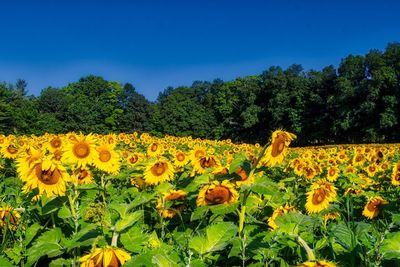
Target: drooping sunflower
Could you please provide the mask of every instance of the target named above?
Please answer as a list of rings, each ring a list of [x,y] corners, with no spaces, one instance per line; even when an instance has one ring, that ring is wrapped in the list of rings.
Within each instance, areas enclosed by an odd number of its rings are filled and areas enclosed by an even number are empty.
[[[97,147],[96,148],[97,155],[96,156],[93,162],[93,165],[100,170],[104,171],[105,172],[115,174],[119,172],[120,166],[120,159],[118,154],[114,149],[114,145],[106,143],[104,143]]]
[[[81,266],[84,267],[119,267],[129,260],[130,260],[131,256],[126,252],[120,248],[108,246],[104,248],[93,248],[90,253],[80,258]]]
[[[192,176],[196,174],[202,174],[206,172],[208,168],[209,169],[214,169],[220,166],[220,162],[218,158],[215,156],[211,155],[209,156],[204,156],[197,158],[197,160],[193,162],[193,171]]]
[[[23,189],[24,192],[29,192],[35,188],[39,188],[39,197],[44,193],[49,197],[56,195],[65,195],[66,187],[66,182],[71,180],[69,175],[65,168],[60,164],[47,159],[44,159],[37,163],[32,166],[30,172]]]
[[[31,146],[30,146],[22,153],[20,155],[16,160],[17,172],[19,176],[22,181],[26,181],[31,171],[32,164],[37,163],[35,162],[40,161],[43,155],[42,151]]]
[[[320,260],[316,261],[308,261],[300,264],[298,267],[336,267],[337,265],[331,262],[324,260]]]
[[[275,221],[278,217],[288,213],[291,212],[295,212],[296,210],[296,208],[287,204],[284,205],[286,206],[282,206],[274,210],[272,215],[268,220],[268,226],[269,226],[273,229],[279,228]]]
[[[62,161],[63,162],[76,165],[78,167],[84,167],[93,163],[97,155],[95,147],[95,137],[91,134],[86,135],[80,134],[81,135],[70,134],[68,138],[69,142],[65,146],[63,150]]]
[[[163,194],[162,197],[157,201],[157,205],[156,207],[159,213],[165,218],[173,218],[177,213],[182,211],[185,209],[186,205],[183,203],[187,195],[186,191],[180,190],[171,190]]]
[[[267,148],[264,156],[266,161],[267,161],[269,166],[274,166],[282,162],[287,153],[287,149],[293,139],[294,140],[297,136],[291,133],[279,130],[273,132],[271,144]]]
[[[152,160],[148,162],[144,172],[144,179],[146,183],[147,184],[151,185],[155,185],[162,182],[172,180],[174,176],[174,170],[172,164],[166,159],[157,159],[156,161]]]
[[[9,206],[5,206],[7,207],[1,207],[0,210],[0,229],[4,228],[6,225],[10,230],[14,230],[17,228],[19,221],[21,217],[20,213],[18,212],[14,209]]]
[[[388,204],[388,203],[386,200],[379,196],[377,196],[368,200],[368,201],[366,204],[362,213],[362,215],[368,218],[368,219],[372,219],[378,216],[380,207],[381,205]]]
[[[89,184],[94,182],[93,175],[93,174],[89,168],[85,167],[80,167],[82,168],[78,168],[73,171],[73,177],[78,184]]]
[[[198,195],[196,202],[196,206],[202,206],[222,204],[229,204],[237,202],[239,195],[232,184],[227,180],[222,181],[222,183],[215,181],[212,183],[201,188]]]
[[[322,179],[313,183],[309,192],[307,192],[307,201],[305,206],[309,214],[313,213],[317,213],[329,207],[330,202],[334,200],[337,194],[336,191],[337,190],[332,183],[326,181],[326,180]]]

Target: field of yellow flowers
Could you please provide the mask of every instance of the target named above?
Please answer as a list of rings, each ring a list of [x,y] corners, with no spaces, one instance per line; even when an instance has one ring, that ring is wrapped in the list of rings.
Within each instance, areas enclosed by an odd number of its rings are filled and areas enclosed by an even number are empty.
[[[288,132],[278,130],[273,133],[267,145],[233,144],[230,140],[218,141],[169,136],[158,138],[145,133],[99,135],[95,134],[68,133],[60,135],[48,134],[41,136],[0,136],[0,266],[191,266],[400,266],[400,205],[399,201],[400,169],[400,144],[345,145],[295,148],[288,147],[297,136]]]

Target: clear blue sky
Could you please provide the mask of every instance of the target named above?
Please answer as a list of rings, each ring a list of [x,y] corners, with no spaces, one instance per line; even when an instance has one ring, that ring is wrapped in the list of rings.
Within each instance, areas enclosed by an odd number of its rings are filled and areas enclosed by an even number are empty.
[[[338,65],[341,59],[349,54],[364,54],[373,48],[383,50],[388,42],[400,41],[400,1],[333,1],[287,1],[233,1],[212,0],[182,1],[167,0],[151,1],[42,1],[0,1],[0,81],[15,82],[17,78],[26,79],[30,93],[38,95],[42,89],[48,86],[62,87],[88,74],[100,75],[109,80],[131,83],[150,100],[155,100],[159,92],[169,86],[190,85],[193,80],[212,80],[216,78],[231,80],[237,77],[259,73],[273,65],[286,67],[293,63],[301,63],[305,69],[319,69],[330,64]]]

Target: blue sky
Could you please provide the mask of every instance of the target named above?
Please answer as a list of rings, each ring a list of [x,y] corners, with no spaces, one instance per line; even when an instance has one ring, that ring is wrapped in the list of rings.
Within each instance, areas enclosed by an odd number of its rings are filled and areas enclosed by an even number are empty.
[[[373,48],[383,50],[388,42],[400,41],[400,1],[287,1],[233,1],[216,0],[190,1],[117,1],[38,1],[0,1],[0,81],[15,82],[17,78],[26,79],[30,93],[37,95],[47,86],[61,87],[76,81],[83,76],[91,74],[100,75],[109,80],[131,83],[150,100],[155,100],[159,92],[170,86],[189,85],[195,80],[212,80],[216,78],[231,80],[237,77],[259,73],[273,65],[286,67],[293,63],[301,63],[305,69],[319,69],[330,64],[338,65],[341,59],[349,54],[364,54]]]

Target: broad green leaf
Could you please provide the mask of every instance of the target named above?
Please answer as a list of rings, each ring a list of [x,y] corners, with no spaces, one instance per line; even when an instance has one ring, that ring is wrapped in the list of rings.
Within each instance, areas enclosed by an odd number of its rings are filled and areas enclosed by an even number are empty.
[[[235,204],[222,204],[211,206],[210,205],[210,210],[211,210],[213,214],[223,215],[228,213],[235,212],[238,206],[238,203],[233,203]]]
[[[237,232],[237,227],[233,223],[229,222],[224,222],[220,223],[211,225],[206,228],[206,237],[201,236],[197,236],[193,238],[189,241],[189,246],[200,254],[204,254],[210,252],[221,250],[226,247],[231,239]]]
[[[170,258],[165,255],[159,254],[157,254],[152,257],[152,263],[159,267],[171,267],[176,266],[176,263],[171,260]]]
[[[129,252],[139,253],[141,252],[144,246],[144,245],[149,238],[147,234],[144,234],[142,230],[138,227],[132,227],[127,232],[122,234],[120,238],[120,241],[126,250],[131,251]]]
[[[119,220],[117,222],[115,226],[117,232],[121,232],[132,225],[140,219],[143,218],[144,214],[143,210],[139,210],[132,213],[126,215]]]
[[[7,259],[2,256],[0,256],[0,266],[3,267],[14,267],[14,264],[13,264]]]
[[[57,197],[55,198],[45,202],[44,203],[41,209],[41,213],[42,215],[46,215],[52,213],[53,213],[62,207],[63,207],[64,203],[66,203],[66,197]]]
[[[243,164],[247,159],[245,154],[243,153],[237,153],[239,154],[235,154],[235,157],[231,163],[229,169],[229,173],[231,174],[235,172],[237,168]]]
[[[35,223],[33,224],[27,228],[25,238],[23,242],[25,246],[28,246],[33,239],[38,233],[42,226],[38,224],[40,223]]]
[[[199,207],[198,207],[192,212],[190,221],[193,221],[198,220],[204,218],[208,212],[209,211],[209,207],[207,206],[201,206]]]
[[[32,247],[28,249],[27,253],[28,257],[27,261],[26,266],[31,266],[37,262],[41,257],[46,255],[50,258],[58,256],[64,253],[63,251],[63,247],[59,244],[61,239],[63,236],[60,228],[54,228],[44,233],[37,239]]]
[[[352,251],[355,247],[356,246],[355,242],[352,241],[355,240],[354,232],[343,222],[339,222],[339,223],[333,226],[330,232],[333,237],[334,237],[336,242],[339,243],[342,247],[348,251]]]
[[[400,257],[400,232],[394,232],[396,233],[391,233],[387,235],[381,246],[381,251],[383,255],[383,258],[387,260],[392,259],[399,259]]]
[[[65,205],[61,207],[57,214],[59,218],[64,219],[64,220],[72,217],[72,215],[70,209],[66,206]]]

